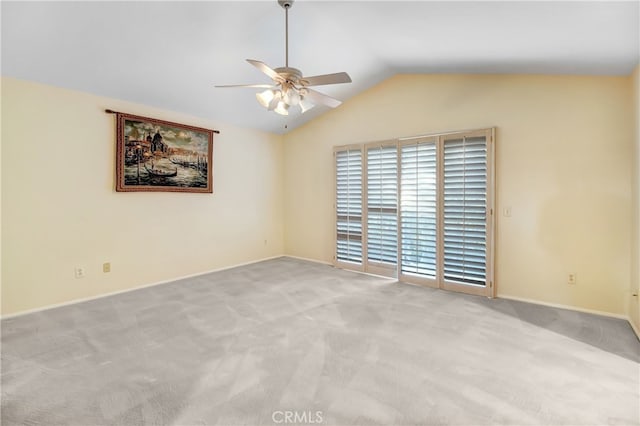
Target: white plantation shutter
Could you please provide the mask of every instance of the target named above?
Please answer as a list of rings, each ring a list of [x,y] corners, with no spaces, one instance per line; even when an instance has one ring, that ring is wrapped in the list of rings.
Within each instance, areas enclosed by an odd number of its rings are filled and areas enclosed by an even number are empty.
[[[437,270],[437,212],[436,205],[437,197],[436,176],[436,144],[435,140],[426,141],[401,145],[401,170],[400,181],[401,189],[400,212],[401,226],[401,258],[400,272],[419,275],[435,279]]]
[[[494,221],[493,213],[494,153],[493,128],[424,136],[408,139],[334,148],[336,163],[336,266],[387,276],[397,276],[401,281],[491,297],[495,292],[493,285],[493,243]]]
[[[362,154],[360,148],[347,150],[337,151],[335,155],[336,167],[336,229],[337,233],[336,260],[344,262],[362,263],[362,178]]]
[[[484,286],[486,282],[487,220],[487,141],[485,136],[477,137],[462,137],[444,140],[444,216],[444,249],[443,264],[445,280]]]
[[[397,145],[392,145],[372,147],[367,149],[367,261],[390,264],[395,266],[397,262],[397,174]]]

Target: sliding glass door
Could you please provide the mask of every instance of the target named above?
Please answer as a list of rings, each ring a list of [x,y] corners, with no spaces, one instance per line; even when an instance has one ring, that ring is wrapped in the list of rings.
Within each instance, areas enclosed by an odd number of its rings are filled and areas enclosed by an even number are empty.
[[[401,241],[400,250],[400,269],[399,280],[424,284],[437,288],[437,157],[436,152],[437,138],[428,138],[420,140],[401,142],[400,147],[400,223],[399,232]]]
[[[466,132],[460,132],[379,143],[336,148],[336,265],[385,276],[397,276],[401,281],[456,291],[489,296],[493,295],[493,139],[493,129]]]
[[[473,134],[443,136],[441,141],[442,151],[441,159],[442,169],[442,205],[441,209],[442,221],[442,287],[446,289],[484,295],[489,295],[492,281],[488,279],[488,266],[491,255],[488,243],[488,232],[490,228],[492,212],[489,207],[488,181],[489,177],[488,150],[490,135],[480,132]]]
[[[366,206],[367,218],[366,222],[367,260],[365,271],[379,275],[396,276],[398,247],[397,240],[397,205],[398,201],[397,178],[397,142],[392,142],[371,145],[366,147]]]
[[[336,249],[335,260],[337,264],[348,269],[362,270],[363,254],[362,204],[363,206],[362,191],[363,178],[362,169],[362,152],[361,147],[351,149],[339,150],[335,151],[336,191],[336,201],[335,205],[336,215]]]

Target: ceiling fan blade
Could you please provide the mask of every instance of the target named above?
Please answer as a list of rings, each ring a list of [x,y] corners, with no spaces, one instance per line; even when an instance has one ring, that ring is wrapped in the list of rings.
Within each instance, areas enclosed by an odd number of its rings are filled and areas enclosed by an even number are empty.
[[[338,107],[342,102],[336,99],[322,93],[316,91],[312,89],[304,88],[305,93],[304,96],[312,101],[312,102],[325,105],[334,108]]]
[[[345,72],[338,73],[328,74],[308,77],[303,77],[306,86],[313,86],[333,84],[337,84],[348,83],[352,82],[350,76]]]
[[[278,73],[274,70],[264,63],[260,61],[249,59],[245,60],[254,66],[268,76],[274,80],[276,80],[280,79],[280,77]]]
[[[276,87],[276,86],[268,84],[246,84],[242,85],[216,85],[213,87],[218,88],[272,88]]]

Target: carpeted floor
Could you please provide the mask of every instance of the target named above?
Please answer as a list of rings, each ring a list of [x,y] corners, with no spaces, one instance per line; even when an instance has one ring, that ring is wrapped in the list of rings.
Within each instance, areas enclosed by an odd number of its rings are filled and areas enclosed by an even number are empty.
[[[527,425],[638,424],[640,420],[640,344],[625,321],[504,300],[481,298],[412,286],[288,258],[283,258],[2,321],[2,425],[258,425],[291,424],[360,425],[384,424]]]

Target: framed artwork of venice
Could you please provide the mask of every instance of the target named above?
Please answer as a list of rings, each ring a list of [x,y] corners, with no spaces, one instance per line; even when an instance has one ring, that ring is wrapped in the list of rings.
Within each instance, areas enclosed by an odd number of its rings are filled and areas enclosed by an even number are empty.
[[[144,191],[185,192],[213,193],[213,130],[123,113],[116,113],[116,146],[116,191],[121,192]]]

